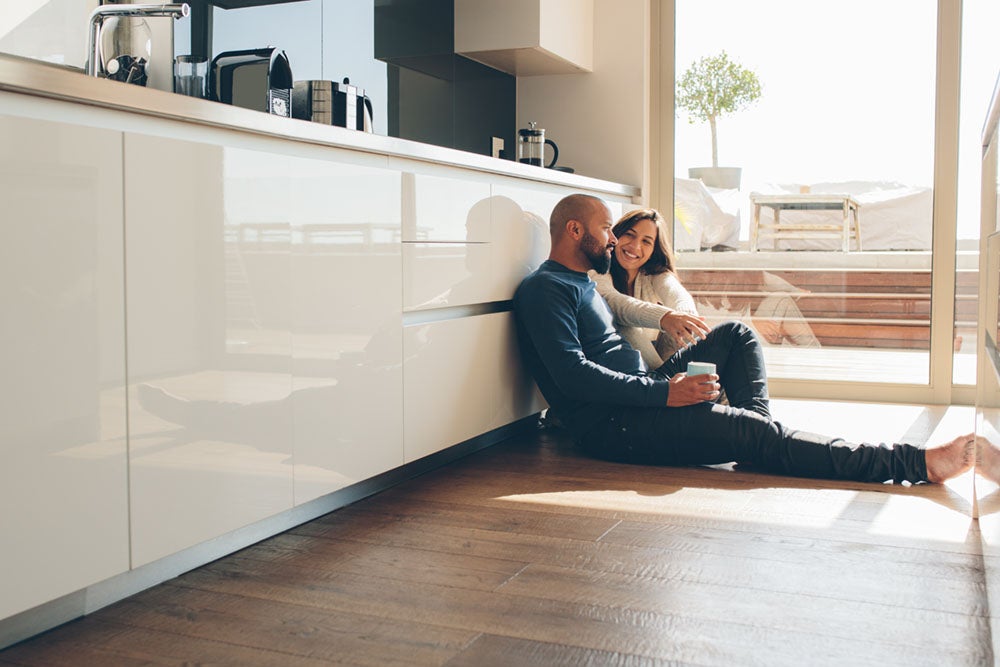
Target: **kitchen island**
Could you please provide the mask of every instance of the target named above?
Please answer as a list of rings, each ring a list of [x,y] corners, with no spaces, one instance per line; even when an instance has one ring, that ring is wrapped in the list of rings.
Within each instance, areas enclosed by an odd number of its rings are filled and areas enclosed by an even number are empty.
[[[547,218],[556,201],[572,191],[600,195],[617,214],[639,197],[637,188],[415,142],[324,126],[84,76],[76,71],[0,55],[0,95],[4,244],[3,436],[0,440],[0,496],[5,558],[0,597],[0,647],[74,618],[528,427],[544,405],[518,361],[509,306],[514,287],[548,252]]]

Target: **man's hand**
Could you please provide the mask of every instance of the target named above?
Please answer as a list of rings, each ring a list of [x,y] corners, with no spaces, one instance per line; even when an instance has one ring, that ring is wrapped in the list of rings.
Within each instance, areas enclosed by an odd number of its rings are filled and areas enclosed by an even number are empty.
[[[669,312],[660,319],[660,329],[674,337],[680,347],[704,339],[711,329],[705,322],[703,317],[679,312]]]
[[[707,401],[714,401],[719,397],[721,388],[718,382],[719,376],[715,374],[702,374],[688,377],[686,373],[678,373],[669,380],[670,385],[667,403],[667,407],[683,407]]]

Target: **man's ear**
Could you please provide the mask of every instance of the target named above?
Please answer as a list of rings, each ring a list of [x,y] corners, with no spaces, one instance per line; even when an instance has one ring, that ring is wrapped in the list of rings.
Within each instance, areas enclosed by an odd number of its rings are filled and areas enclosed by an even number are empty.
[[[573,239],[578,239],[582,237],[583,226],[581,222],[574,219],[567,220],[566,227],[567,232]]]

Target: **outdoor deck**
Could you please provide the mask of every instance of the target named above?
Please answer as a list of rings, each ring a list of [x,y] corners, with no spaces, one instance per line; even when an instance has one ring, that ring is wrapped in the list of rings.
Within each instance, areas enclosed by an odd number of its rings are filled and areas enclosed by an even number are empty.
[[[737,318],[752,325],[765,343],[769,370],[774,377],[806,377],[814,379],[883,379],[890,374],[896,382],[926,383],[929,362],[931,298],[931,257],[929,252],[875,252],[851,253],[812,251],[786,252],[707,252],[678,254],[679,276],[698,304],[699,311],[712,322]],[[977,253],[961,253],[956,278],[956,353],[956,377],[975,377],[974,353],[978,304]]]

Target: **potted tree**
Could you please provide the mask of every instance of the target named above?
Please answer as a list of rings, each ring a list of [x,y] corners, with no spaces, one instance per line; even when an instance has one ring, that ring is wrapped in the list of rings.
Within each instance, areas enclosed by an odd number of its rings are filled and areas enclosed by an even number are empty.
[[[676,108],[687,112],[690,123],[708,121],[711,130],[712,148],[712,167],[690,168],[689,178],[700,178],[706,185],[723,188],[739,188],[741,169],[737,167],[718,167],[717,119],[721,116],[734,113],[754,103],[761,96],[761,85],[755,73],[731,60],[723,50],[719,55],[704,57],[692,64],[677,83]]]

